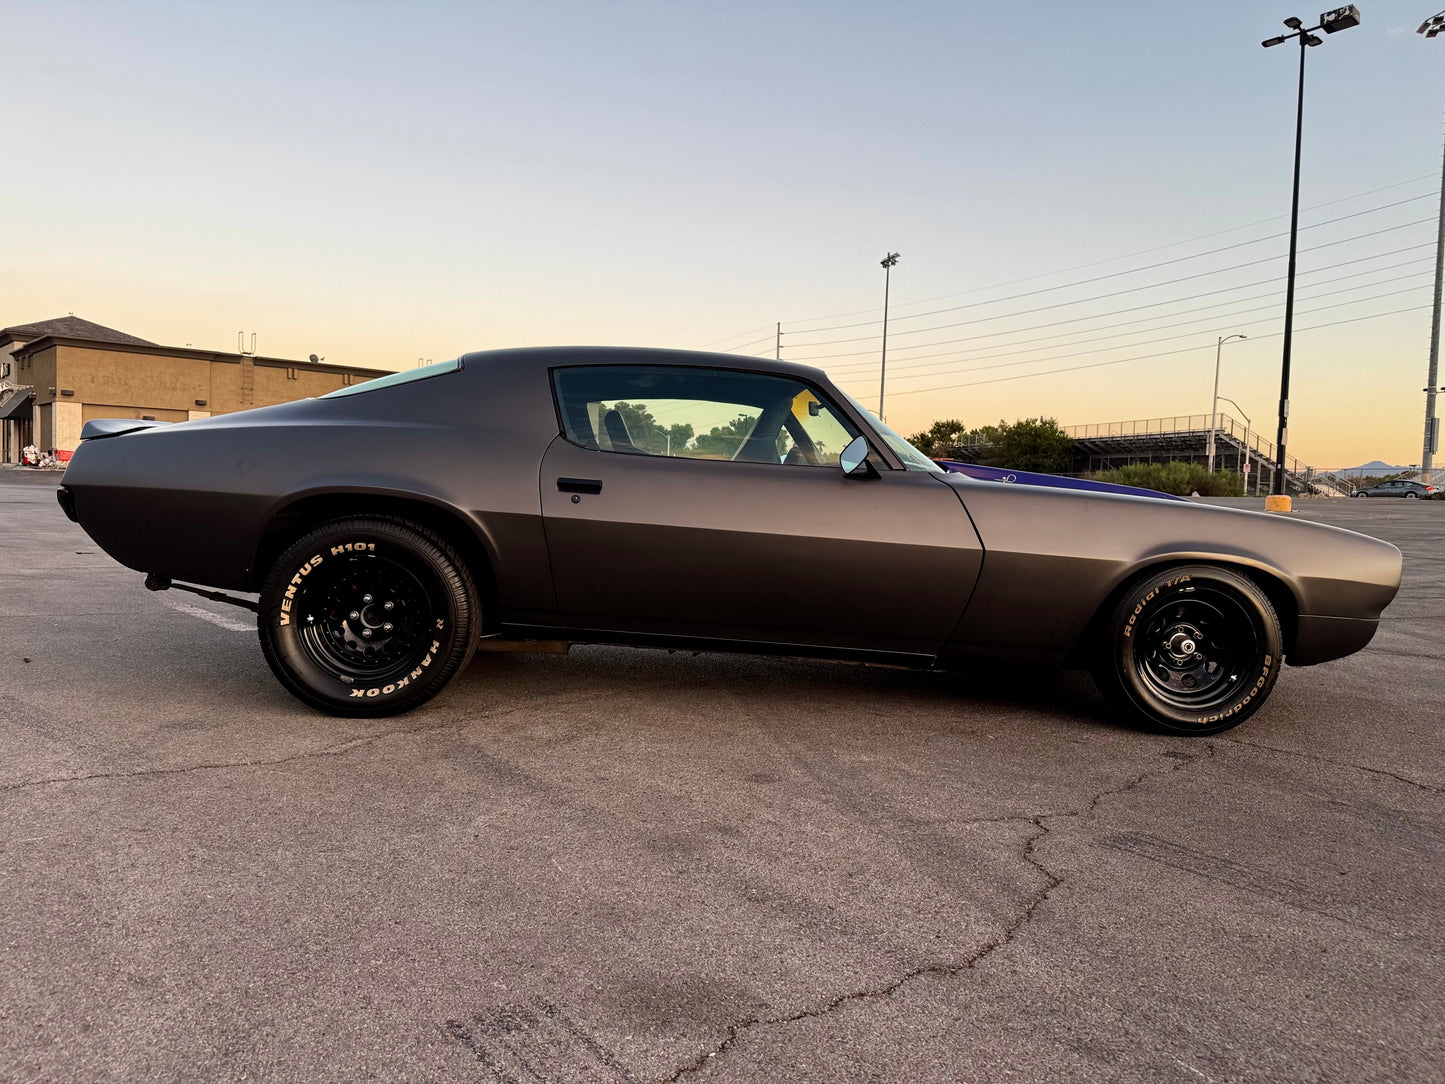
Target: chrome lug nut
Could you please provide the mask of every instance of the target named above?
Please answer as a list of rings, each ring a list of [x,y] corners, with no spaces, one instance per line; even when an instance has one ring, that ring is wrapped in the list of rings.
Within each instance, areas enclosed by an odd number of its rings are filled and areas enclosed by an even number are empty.
[[[393,627],[392,623],[388,622],[382,626],[383,631],[389,633],[393,631]]]
[[[370,604],[373,600],[373,596],[371,594],[367,594],[363,596],[362,602],[366,604]]]
[[[359,611],[352,610],[349,614],[349,620],[360,620],[360,615]]]
[[[361,634],[363,638],[369,639],[372,635],[372,631],[369,629],[364,629]]]
[[[386,601],[383,605],[383,609],[388,612],[392,611],[396,604],[392,601]]]

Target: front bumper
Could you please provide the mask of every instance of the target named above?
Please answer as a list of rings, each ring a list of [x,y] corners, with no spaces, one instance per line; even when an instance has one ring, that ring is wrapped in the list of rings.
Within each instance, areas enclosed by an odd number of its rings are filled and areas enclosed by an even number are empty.
[[[1354,653],[1364,648],[1372,639],[1378,627],[1378,619],[1364,619],[1300,615],[1294,647],[1285,660],[1291,666],[1308,666],[1337,659]]]

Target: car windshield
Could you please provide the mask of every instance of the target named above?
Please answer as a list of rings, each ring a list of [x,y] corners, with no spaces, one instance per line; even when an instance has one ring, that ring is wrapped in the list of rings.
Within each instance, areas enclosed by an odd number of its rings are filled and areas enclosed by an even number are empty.
[[[892,430],[874,413],[845,392],[844,396],[878,433],[901,460],[907,470],[940,473],[947,473],[932,460],[917,449],[907,440]]]

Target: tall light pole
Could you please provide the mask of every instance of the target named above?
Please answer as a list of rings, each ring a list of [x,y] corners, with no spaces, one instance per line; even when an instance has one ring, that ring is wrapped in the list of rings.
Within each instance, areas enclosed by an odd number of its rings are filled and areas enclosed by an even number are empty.
[[[1214,468],[1217,426],[1217,406],[1219,399],[1219,382],[1221,353],[1223,344],[1234,339],[1247,339],[1246,334],[1236,333],[1226,336],[1217,337],[1216,361],[1213,397],[1211,412],[1211,423],[1208,444],[1208,471],[1213,474]]]
[[[1435,272],[1432,327],[1429,356],[1423,433],[1422,474],[1431,470],[1438,440],[1438,421],[1435,414],[1438,379],[1438,361],[1441,330],[1442,272],[1445,272],[1445,155],[1442,155],[1442,188],[1439,215]],[[1440,12],[1423,22],[1417,31],[1431,39],[1445,29],[1445,12]]]
[[[884,418],[884,400],[886,376],[886,348],[889,292],[891,269],[898,262],[900,254],[896,252],[891,252],[881,261],[881,265],[885,271],[885,303],[883,313],[882,343],[880,378],[879,418],[881,422]]]
[[[1296,264],[1305,62],[1306,47],[1319,46],[1323,41],[1313,33],[1321,29],[1330,34],[1358,25],[1360,20],[1359,10],[1353,5],[1347,5],[1321,15],[1319,25],[1305,30],[1300,19],[1291,16],[1283,22],[1294,33],[1265,40],[1262,45],[1269,48],[1294,38],[1299,40],[1299,67],[1296,132],[1285,316],[1283,335],[1281,386],[1276,447],[1277,459],[1272,488],[1277,497],[1285,494],[1285,471]],[[1288,510],[1288,501],[1282,503],[1282,510]]]

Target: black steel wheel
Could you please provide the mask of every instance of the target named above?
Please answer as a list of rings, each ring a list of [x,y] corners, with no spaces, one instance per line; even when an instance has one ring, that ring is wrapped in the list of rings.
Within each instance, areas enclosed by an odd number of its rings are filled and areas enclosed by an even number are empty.
[[[1257,711],[1272,689],[1282,662],[1283,638],[1279,618],[1266,594],[1249,578],[1224,568],[1198,565],[1173,568],[1149,574],[1131,586],[1116,606],[1107,625],[1107,639],[1093,673],[1106,698],[1125,713],[1156,728],[1173,733],[1197,735],[1217,733],[1237,725]]]
[[[342,716],[386,716],[408,711],[434,696],[467,664],[474,650],[479,619],[476,588],[465,564],[444,540],[422,527],[404,520],[378,517],[339,520],[312,531],[290,546],[270,569],[262,586],[258,627],[263,653],[280,682],[301,701],[320,710]]]

